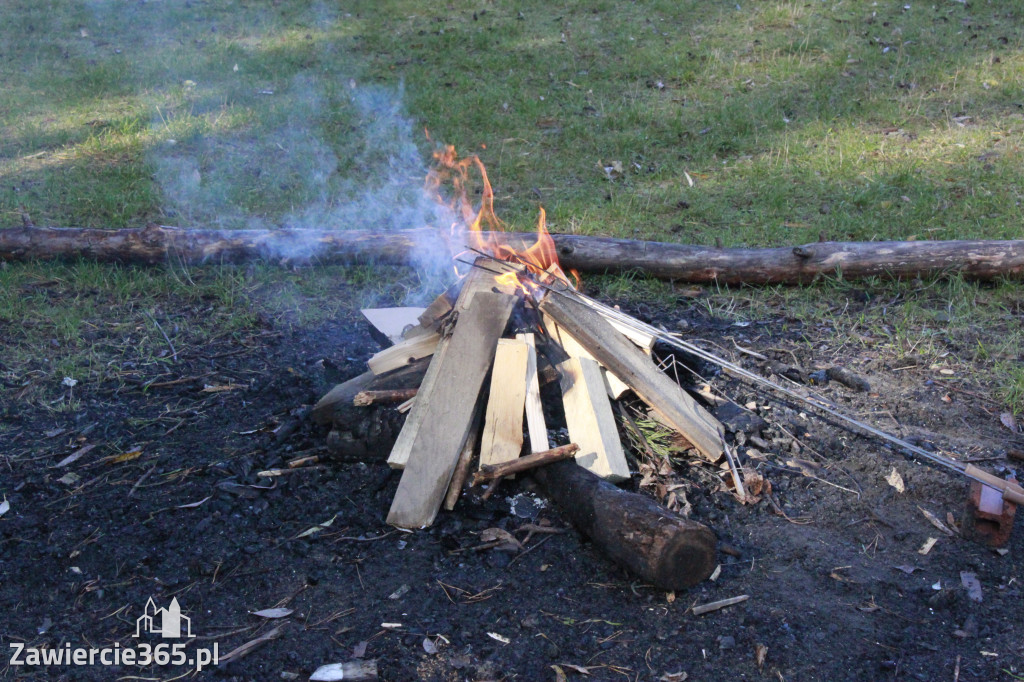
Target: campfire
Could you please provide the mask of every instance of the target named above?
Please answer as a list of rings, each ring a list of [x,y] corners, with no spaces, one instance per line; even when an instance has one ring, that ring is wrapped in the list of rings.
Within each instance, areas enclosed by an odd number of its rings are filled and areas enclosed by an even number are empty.
[[[391,345],[369,359],[367,372],[336,387],[313,408],[313,419],[336,425],[327,442],[336,455],[360,458],[393,441],[387,464],[403,473],[387,517],[388,524],[409,530],[430,527],[442,506],[452,511],[466,488],[485,486],[484,499],[494,493],[503,479],[528,469],[563,512],[603,552],[641,578],[666,590],[691,586],[707,578],[717,566],[714,532],[644,495],[628,492],[616,486],[631,476],[616,420],[617,402],[626,396],[647,406],[649,416],[722,472],[724,483],[742,501],[753,501],[771,486],[754,472],[744,472],[730,450],[723,426],[653,360],[652,353],[658,340],[721,366],[734,375],[804,403],[864,433],[965,476],[1007,504],[993,512],[1000,520],[1024,499],[1021,487],[945,455],[932,453],[838,412],[835,406],[781,386],[582,294],[578,273],[563,271],[541,210],[534,244],[517,250],[498,237],[505,228],[493,211],[493,192],[482,163],[475,156],[460,160],[449,146],[436,154],[437,166],[427,181],[433,190],[449,184],[456,189],[449,206],[456,219],[446,239],[460,279],[424,309],[404,308],[362,311]],[[568,443],[552,443],[545,414],[563,415]],[[370,423],[352,429],[356,410],[387,403]],[[475,175],[480,176],[480,208],[472,208],[468,186]],[[557,384],[557,400],[560,405],[543,404],[541,385]]]
[[[314,415],[330,415],[337,404],[397,404],[397,413],[408,413],[386,461],[403,474],[386,520],[396,527],[414,530],[432,525],[442,504],[452,510],[466,485],[488,485],[485,496],[491,495],[503,479],[530,468],[574,522],[613,557],[641,576],[670,588],[689,586],[706,578],[715,567],[715,536],[710,530],[642,496],[612,486],[631,477],[616,423],[613,401],[630,391],[647,405],[656,419],[676,432],[707,460],[717,462],[726,453],[722,426],[651,359],[656,336],[645,324],[580,293],[578,273],[563,273],[541,209],[536,242],[521,251],[484,237],[504,228],[493,212],[493,193],[483,166],[477,158],[458,159],[450,147],[437,153],[438,165],[428,182],[436,188],[449,181],[456,189],[451,208],[459,218],[448,240],[463,277],[422,311],[407,308],[367,311],[368,317],[396,343],[370,358],[367,373],[335,388],[314,410]],[[550,439],[539,386],[557,380],[569,443],[556,446]],[[480,172],[483,199],[478,210],[470,210],[466,188],[471,170]],[[479,471],[468,476],[475,460]]]

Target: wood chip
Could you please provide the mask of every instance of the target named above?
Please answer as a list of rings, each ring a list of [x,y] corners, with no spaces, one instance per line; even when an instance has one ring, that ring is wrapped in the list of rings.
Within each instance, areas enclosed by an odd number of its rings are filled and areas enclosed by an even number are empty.
[[[937,538],[929,537],[918,551],[919,554],[923,555],[927,555],[931,550],[937,542]]]
[[[953,536],[956,534],[952,530],[935,515],[931,512],[919,506],[919,510],[923,513],[930,523],[942,532],[949,536]]]
[[[335,682],[341,680],[359,682],[378,679],[377,660],[371,659],[329,664],[321,666],[315,670],[309,678],[310,682]]]
[[[65,467],[76,461],[95,448],[96,446],[92,444],[88,444],[83,446],[55,465],[55,468]]]
[[[268,641],[278,638],[283,632],[288,623],[283,623],[262,635],[239,646],[226,654],[219,659],[218,665],[223,665],[234,660],[241,658],[246,655],[259,646]]]
[[[741,595],[739,596],[725,599],[693,607],[691,610],[694,615],[700,615],[719,610],[726,607],[741,603],[749,599],[749,595]]]

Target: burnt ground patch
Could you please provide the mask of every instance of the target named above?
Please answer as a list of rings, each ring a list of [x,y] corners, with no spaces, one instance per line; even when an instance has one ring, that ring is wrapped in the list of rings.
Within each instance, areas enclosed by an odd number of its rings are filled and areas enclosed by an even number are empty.
[[[512,514],[508,497],[537,494],[525,476],[485,503],[468,499],[426,531],[401,534],[383,523],[399,478],[381,460],[342,465],[325,457],[325,430],[310,423],[304,411],[335,383],[361,372],[376,347],[359,316],[360,285],[348,282],[320,293],[341,303],[335,313],[315,320],[262,309],[256,291],[239,304],[248,315],[243,325],[192,343],[163,323],[177,357],[128,357],[121,320],[97,318],[85,343],[108,372],[68,387],[37,358],[5,356],[0,419],[0,491],[11,507],[0,519],[0,639],[7,654],[15,641],[34,647],[133,646],[136,620],[150,597],[160,606],[177,597],[197,636],[188,649],[218,645],[221,655],[278,627],[277,636],[235,661],[200,674],[202,680],[306,679],[318,665],[361,657],[377,660],[382,680],[685,679],[938,679],[1007,680],[1021,665],[1021,532],[1014,532],[1005,555],[935,528],[921,512],[926,509],[956,529],[963,520],[967,482],[814,418],[807,410],[719,376],[712,384],[763,419],[738,437],[743,460],[773,483],[773,498],[743,506],[723,487],[720,473],[681,454],[664,481],[690,504],[692,517],[714,528],[724,546],[718,578],[672,595],[640,583],[601,556],[575,532],[532,537],[524,552],[472,551],[486,528],[516,529],[540,519],[565,525],[553,507]],[[961,359],[952,376],[867,341],[839,343],[831,331],[775,311],[743,325],[713,315],[698,301],[623,303],[623,307],[692,337],[710,340],[737,362],[770,375],[796,368],[795,378],[841,365],[870,381],[868,393],[833,382],[813,387],[848,412],[902,436],[965,454],[993,470],[1014,465],[1005,455],[1020,442],[1001,424],[987,387],[973,383],[970,360]],[[189,672],[184,668],[3,666],[4,675],[13,679],[78,680],[127,678],[170,679]],[[157,297],[159,322],[230,313],[219,300],[202,305],[170,294]],[[303,455],[320,455],[322,466],[267,479],[257,474]],[[692,605],[749,594],[742,604],[701,616],[688,612]],[[10,320],[0,330],[10,350],[28,333]],[[969,598],[961,573],[974,573],[982,588],[981,602]],[[293,610],[284,619],[264,619],[251,613],[276,606]],[[907,487],[902,494],[884,480],[895,467]],[[766,362],[734,349],[732,342],[768,356]],[[929,537],[939,539],[926,555],[919,551]]]

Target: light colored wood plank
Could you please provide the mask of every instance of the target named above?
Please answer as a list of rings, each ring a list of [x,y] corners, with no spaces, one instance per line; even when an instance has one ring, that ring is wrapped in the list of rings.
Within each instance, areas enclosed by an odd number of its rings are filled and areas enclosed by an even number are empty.
[[[497,342],[518,299],[507,294],[482,291],[474,294],[472,306],[460,314],[441,360],[437,375],[444,378],[434,382],[428,393],[422,386],[413,409],[422,413],[423,417],[387,518],[389,524],[403,528],[422,528],[432,524],[442,502],[469,431],[484,380],[493,362]]]
[[[407,328],[419,326],[419,316],[427,309],[420,307],[394,307],[392,308],[384,308],[364,309],[360,311],[372,325],[394,343],[400,343]]]
[[[604,364],[627,382],[641,399],[661,414],[672,427],[689,440],[706,459],[713,462],[721,458],[723,451],[721,439],[722,425],[699,405],[675,382],[655,367],[650,358],[613,328],[602,316],[570,295],[550,292],[540,304],[541,311],[547,315],[556,318],[559,325],[568,330]]]
[[[378,375],[397,369],[414,361],[434,354],[440,340],[440,336],[437,332],[429,334],[418,336],[405,340],[377,353],[368,360],[368,366],[371,372]]]
[[[526,384],[529,346],[519,339],[500,339],[497,344],[487,405],[479,459],[480,466],[494,465],[510,461],[520,456],[523,444],[523,417],[527,390]]]
[[[570,441],[581,446],[576,456],[576,463],[601,477],[614,482],[629,479],[629,468],[622,448],[610,402],[598,363],[590,357],[572,357],[560,364],[563,404]]]
[[[560,326],[550,316],[544,315],[545,327],[570,357],[580,357],[594,359],[593,355],[576,340],[570,333]],[[617,400],[627,391],[631,388],[608,370],[602,367],[605,386],[610,397]]]
[[[387,460],[392,468],[403,469],[408,461],[415,438],[422,423],[424,410],[419,407],[424,401],[412,400],[398,407],[401,412],[403,407],[410,412]],[[485,290],[494,285],[493,275],[474,267],[465,278],[455,307],[461,312],[468,306],[476,292]],[[439,343],[420,387],[419,395],[429,395],[438,379],[438,373],[450,342],[450,336],[445,336]]]
[[[539,384],[535,338],[533,333],[517,334],[517,339],[522,339],[527,345],[528,349],[525,412],[531,452],[535,453],[545,451],[550,448],[541,398]]]

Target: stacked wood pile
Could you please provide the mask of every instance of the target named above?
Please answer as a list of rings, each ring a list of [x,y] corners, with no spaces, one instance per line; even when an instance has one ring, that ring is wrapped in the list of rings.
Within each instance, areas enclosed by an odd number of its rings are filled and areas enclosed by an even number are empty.
[[[399,528],[418,529],[431,525],[442,505],[452,510],[466,486],[487,482],[489,496],[503,477],[528,469],[576,526],[610,557],[643,578],[668,589],[684,588],[705,579],[715,567],[715,536],[708,528],[666,509],[650,499],[615,486],[631,477],[611,402],[630,391],[649,406],[660,421],[682,435],[705,458],[715,462],[723,456],[722,426],[650,359],[653,337],[592,307],[570,287],[533,282],[523,269],[503,261],[486,260],[425,309],[365,312],[395,344],[371,357],[366,373],[337,386],[314,407],[313,419],[334,426],[327,444],[339,458],[361,459],[392,442],[387,464],[403,472],[386,520]],[[555,380],[558,384],[570,444],[552,447],[539,387]],[[379,404],[370,420],[357,412]],[[480,471],[468,476],[475,459]]]

